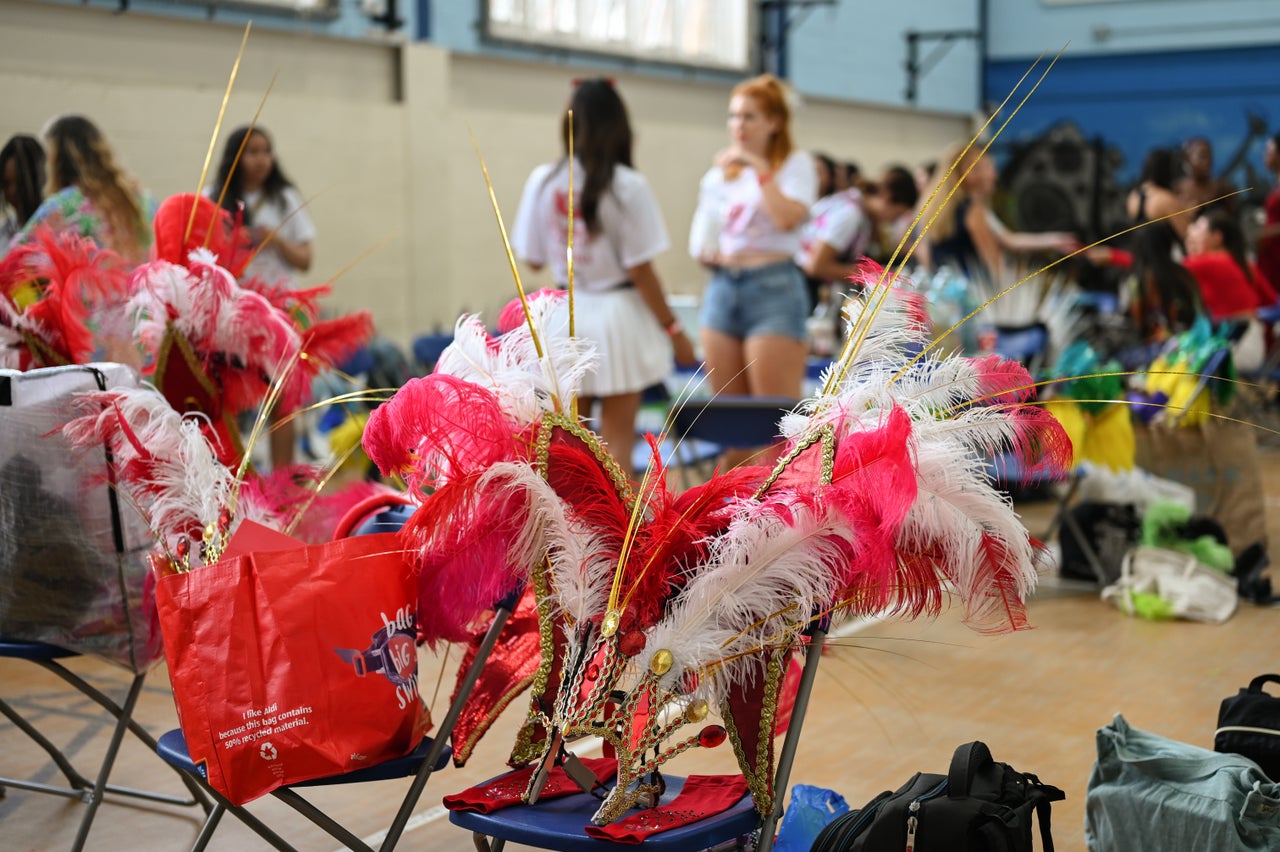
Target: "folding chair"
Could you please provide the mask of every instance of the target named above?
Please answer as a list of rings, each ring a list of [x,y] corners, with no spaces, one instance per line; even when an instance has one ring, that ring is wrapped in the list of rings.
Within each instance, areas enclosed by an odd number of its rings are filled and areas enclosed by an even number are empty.
[[[694,852],[738,841],[759,831],[756,852],[771,852],[776,827],[781,816],[795,754],[826,637],[826,628],[826,624],[810,629],[805,661],[788,730],[777,758],[774,785],[774,808],[764,820],[754,810],[749,794],[728,810],[699,822],[646,837],[642,844],[648,849]],[[519,805],[486,814],[467,811],[450,811],[450,822],[473,833],[473,842],[478,852],[500,852],[508,841],[531,847],[566,852],[602,852],[635,848],[630,845],[601,841],[586,835],[583,830],[599,806],[600,800],[586,792],[531,805]],[[668,795],[678,793],[685,783],[682,777],[664,776]]]
[[[434,369],[435,365],[445,348],[453,342],[453,335],[444,333],[433,333],[419,336],[413,340],[412,347],[414,358],[420,368],[428,372]]]
[[[180,775],[191,794],[191,799],[111,785],[108,781],[126,731],[131,731],[150,751],[157,752],[157,740],[131,718],[145,679],[145,672],[134,674],[122,705],[58,661],[80,654],[43,643],[0,639],[0,657],[29,661],[54,674],[107,711],[115,720],[105,754],[92,782],[75,769],[70,760],[57,746],[9,703],[0,698],[0,713],[46,752],[67,781],[68,787],[8,777],[0,777],[0,790],[7,787],[79,799],[87,804],[71,849],[78,850],[84,848],[99,806],[107,793],[161,803],[188,806],[199,804],[208,812],[212,806],[199,785]]]
[[[645,437],[649,434],[660,435],[665,424],[666,413],[674,400],[667,384],[657,384],[643,390],[640,414],[637,420],[637,432],[641,439],[637,441],[632,457],[632,469],[638,472],[643,471],[649,466],[652,451]],[[694,438],[680,441],[669,435],[663,435],[657,447],[663,466],[670,467],[700,466],[713,461],[724,451],[719,445]]]
[[[407,755],[337,776],[329,776],[276,789],[270,793],[350,849],[362,852],[373,852],[373,848],[296,791],[300,789],[411,777],[412,781],[378,849],[387,852],[397,845],[432,773],[448,764],[452,751],[448,744],[452,731],[479,676],[519,598],[519,594],[514,594],[497,604],[493,618],[462,681],[434,737],[426,737]],[[180,728],[165,733],[159,740],[159,754],[165,761],[190,777],[198,780],[215,802],[193,846],[193,852],[199,852],[207,846],[223,815],[229,812],[276,849],[289,850],[294,848],[244,807],[235,805],[207,784],[201,767],[192,759]],[[338,537],[353,531],[357,535],[398,530],[412,513],[413,508],[385,495],[378,495],[353,508],[339,524]]]
[[[70,797],[87,803],[72,849],[83,849],[99,806],[108,793],[170,804],[211,806],[198,785],[183,779],[191,799],[110,785],[108,781],[127,729],[154,753],[157,741],[131,718],[153,657],[146,641],[141,591],[151,537],[142,522],[126,511],[109,485],[116,471],[109,451],[75,454],[57,430],[75,414],[74,401],[79,393],[137,385],[137,375],[122,365],[99,364],[20,371],[0,370],[0,526],[0,633],[0,657],[27,661],[42,667],[107,711],[114,722],[105,754],[91,780],[75,768],[66,754],[10,703],[0,699],[0,713],[47,754],[68,782],[66,787],[15,778],[0,778],[0,786]],[[89,652],[127,668],[133,678],[120,704],[59,661]]]
[[[338,776],[326,777],[277,789],[270,794],[288,805],[348,848],[362,852],[373,852],[373,848],[298,793],[298,789],[412,777],[412,781],[378,849],[387,852],[397,845],[432,773],[448,764],[452,751],[446,743],[469,695],[515,604],[504,602],[497,609],[473,662],[459,686],[457,696],[451,704],[434,737],[427,737],[408,755]],[[202,771],[191,758],[179,728],[160,736],[158,753],[166,762],[190,776],[199,780],[215,803],[192,849],[197,852],[207,846],[223,815],[229,812],[276,849],[288,851],[294,848],[243,806],[236,806],[204,782]]]
[[[787,397],[765,397],[722,395],[707,400],[686,404],[673,413],[671,433],[677,438],[677,457],[681,462],[682,485],[688,486],[687,472],[689,467],[705,462],[686,461],[687,457],[682,454],[685,443],[696,448],[698,442],[714,445],[722,452],[727,449],[748,449],[770,445],[779,438],[778,422],[781,416],[791,411],[798,401]]]

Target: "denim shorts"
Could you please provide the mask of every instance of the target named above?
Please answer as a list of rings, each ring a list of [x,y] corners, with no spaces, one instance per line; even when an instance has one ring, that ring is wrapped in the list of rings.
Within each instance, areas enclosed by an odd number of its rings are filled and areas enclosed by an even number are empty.
[[[700,325],[739,339],[768,335],[779,335],[802,341],[807,340],[806,321],[809,311],[808,297],[803,274],[791,261],[785,261],[749,269],[720,268],[714,273],[705,291],[700,318]]]

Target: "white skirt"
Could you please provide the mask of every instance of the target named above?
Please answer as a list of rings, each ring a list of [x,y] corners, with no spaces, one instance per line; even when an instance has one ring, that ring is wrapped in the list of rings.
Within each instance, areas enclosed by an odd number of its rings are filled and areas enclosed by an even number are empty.
[[[664,381],[674,370],[674,355],[669,337],[634,287],[624,287],[602,292],[574,291],[575,330],[578,336],[593,341],[598,351],[597,369],[582,380],[582,396],[599,397],[637,392]]]

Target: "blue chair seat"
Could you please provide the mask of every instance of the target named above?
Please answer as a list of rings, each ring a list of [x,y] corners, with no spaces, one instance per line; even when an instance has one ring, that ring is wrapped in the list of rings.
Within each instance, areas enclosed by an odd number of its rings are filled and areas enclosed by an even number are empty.
[[[718,459],[724,450],[720,445],[694,438],[687,438],[681,441],[668,435],[659,444],[659,454],[664,465],[670,468],[683,468],[687,466],[698,466]],[[638,475],[647,469],[651,456],[651,448],[645,440],[638,440],[633,451],[632,466]]]
[[[583,831],[600,805],[600,800],[586,793],[582,793],[531,805],[518,805],[488,814],[465,811],[450,811],[450,821],[455,825],[482,835],[543,849],[562,850],[566,852],[605,852],[635,849],[635,845],[610,842],[592,838]],[[647,849],[665,849],[689,852],[710,848],[753,832],[761,825],[750,796],[746,795],[730,809],[719,815],[689,825],[650,836],[642,844]],[[663,802],[671,802],[683,787],[685,778],[665,775],[667,787]]]
[[[0,638],[0,658],[20,659],[34,662],[78,656],[76,652],[71,651],[41,642],[28,641]]]
[[[721,395],[714,398],[686,405],[674,414],[672,421],[672,433],[686,439],[698,439],[729,448],[742,449],[769,445],[779,437],[778,422],[782,415],[795,407],[797,400],[784,397],[762,397]]]
[[[412,341],[412,348],[415,360],[424,368],[433,368],[443,352],[453,341],[453,333],[433,333],[419,336]]]
[[[416,775],[433,743],[432,737],[424,737],[417,747],[405,756],[384,761],[378,764],[343,774],[315,779],[290,785],[295,788],[328,786],[332,785],[403,778]],[[162,759],[171,765],[186,772],[206,777],[203,769],[192,760],[180,728],[164,733],[158,740],[158,752]],[[432,771],[440,770],[448,764],[452,754],[451,747],[445,746]]]

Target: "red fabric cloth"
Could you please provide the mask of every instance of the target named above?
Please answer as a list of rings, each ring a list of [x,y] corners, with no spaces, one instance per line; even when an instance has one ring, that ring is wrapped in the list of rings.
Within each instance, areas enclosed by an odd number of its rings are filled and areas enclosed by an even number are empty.
[[[1195,276],[1199,285],[1205,305],[1211,317],[1215,321],[1243,313],[1251,313],[1261,307],[1269,306],[1276,303],[1278,295],[1256,266],[1250,265],[1254,279],[1251,283],[1226,251],[1211,251],[1185,258],[1185,265]]]
[[[788,730],[798,691],[803,670],[803,666],[798,656],[793,656],[787,664],[782,687],[779,692],[774,731],[776,736],[785,734]]]
[[[507,773],[497,778],[443,798],[443,803],[446,809],[489,813],[522,803],[522,798],[537,765]],[[567,776],[563,768],[557,766],[549,772],[547,781],[540,794],[539,801],[555,799],[582,792],[575,782]],[[617,760],[608,758],[582,758],[582,763],[593,772],[600,783],[607,783],[617,772]]]
[[[634,813],[617,822],[605,826],[587,825],[584,830],[590,837],[622,844],[640,844],[651,835],[698,822],[724,812],[741,800],[748,790],[747,780],[742,775],[692,775],[686,778],[683,789],[670,803]]]

